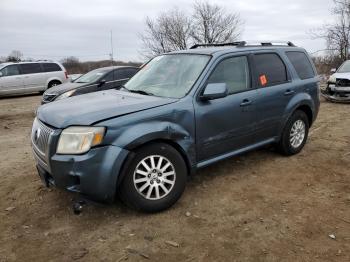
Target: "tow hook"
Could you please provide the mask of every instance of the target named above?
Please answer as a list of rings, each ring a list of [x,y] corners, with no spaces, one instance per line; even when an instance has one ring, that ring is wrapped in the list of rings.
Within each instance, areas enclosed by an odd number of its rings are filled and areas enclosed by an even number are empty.
[[[84,200],[76,200],[75,202],[74,200],[73,206],[72,206],[74,214],[76,215],[80,215],[81,211],[82,213],[83,208],[86,204],[86,201]]]

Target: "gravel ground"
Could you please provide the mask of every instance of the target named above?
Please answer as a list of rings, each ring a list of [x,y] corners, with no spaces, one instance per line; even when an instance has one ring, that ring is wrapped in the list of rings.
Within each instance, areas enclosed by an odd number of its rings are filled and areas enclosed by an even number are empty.
[[[151,215],[133,212],[117,201],[114,205],[87,205],[82,214],[76,217],[71,210],[73,194],[43,187],[37,175],[31,151],[29,139],[34,110],[39,105],[40,95],[12,98],[0,99],[0,261],[134,261],[328,261],[350,261],[350,106],[330,103],[322,101],[319,117],[310,132],[308,143],[299,155],[287,158],[279,155],[270,147],[224,161],[201,170],[191,178],[183,196],[177,204],[165,212]]]

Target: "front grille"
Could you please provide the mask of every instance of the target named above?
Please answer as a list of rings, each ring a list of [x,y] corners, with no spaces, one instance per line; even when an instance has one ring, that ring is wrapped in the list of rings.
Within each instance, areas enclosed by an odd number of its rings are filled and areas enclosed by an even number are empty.
[[[57,95],[55,94],[45,94],[44,92],[43,99],[44,101],[51,102],[55,99]]]
[[[48,144],[50,136],[54,131],[55,130],[51,128],[46,125],[36,118],[35,118],[32,129],[32,132],[31,137],[32,143],[36,150],[43,156],[45,156],[47,152]]]
[[[337,78],[336,81],[336,86],[343,87],[349,87],[350,85],[350,81],[349,79],[345,79]]]

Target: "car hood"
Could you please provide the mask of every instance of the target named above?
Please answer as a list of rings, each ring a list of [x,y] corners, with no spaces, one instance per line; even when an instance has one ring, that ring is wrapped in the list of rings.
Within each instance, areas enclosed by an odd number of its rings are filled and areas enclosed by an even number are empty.
[[[172,103],[177,101],[179,99],[166,98],[142,95],[123,91],[113,90],[106,90],[68,98],[40,106],[37,111],[37,118],[41,121],[56,128],[65,128],[74,125],[90,125],[107,119],[116,117]]]
[[[343,73],[335,73],[331,76],[334,78],[336,78],[349,79],[350,81],[350,72],[347,72]]]
[[[91,84],[83,83],[68,82],[63,84],[55,86],[47,90],[45,93],[50,94],[55,94],[59,95],[71,90],[79,88],[85,86],[89,85]]]

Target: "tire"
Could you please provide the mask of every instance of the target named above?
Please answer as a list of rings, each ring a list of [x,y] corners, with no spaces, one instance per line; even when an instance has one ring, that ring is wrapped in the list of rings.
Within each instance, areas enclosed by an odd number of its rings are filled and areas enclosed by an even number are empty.
[[[48,89],[54,86],[56,86],[62,84],[61,82],[57,80],[52,80],[54,81],[50,81],[48,85]]]
[[[117,190],[122,201],[128,206],[140,211],[152,213],[164,210],[172,206],[181,196],[185,189],[187,178],[187,170],[185,162],[183,158],[175,148],[167,144],[159,143],[156,143],[143,147],[136,151],[134,157],[126,168],[124,178]],[[170,175],[172,171],[175,175]],[[160,167],[157,165],[161,162]]]
[[[286,123],[282,133],[281,138],[278,144],[278,148],[280,152],[284,155],[288,156],[296,154],[300,152],[303,148],[307,140],[309,129],[309,121],[307,116],[302,110],[297,110],[291,116]],[[293,137],[292,133],[296,134]]]

